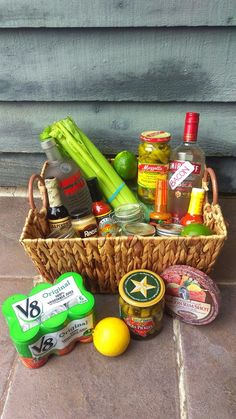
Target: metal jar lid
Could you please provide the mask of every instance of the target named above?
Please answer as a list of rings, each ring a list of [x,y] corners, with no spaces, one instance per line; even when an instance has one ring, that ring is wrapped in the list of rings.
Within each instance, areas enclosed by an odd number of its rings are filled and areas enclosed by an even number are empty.
[[[166,142],[170,140],[171,139],[171,135],[169,132],[161,131],[145,131],[141,133],[140,138],[142,141],[151,143],[156,142]]]
[[[160,276],[153,272],[145,269],[131,271],[123,276],[119,284],[119,293],[123,300],[129,304],[140,308],[153,306],[163,299],[165,292],[165,286],[164,282]]]
[[[159,224],[161,225],[156,225],[156,230],[158,235],[161,236],[178,236],[180,235],[183,228],[184,227],[178,224]]]
[[[156,234],[156,228],[152,225],[144,223],[128,223],[124,225],[123,230],[124,234],[127,235],[147,236],[155,236]]]

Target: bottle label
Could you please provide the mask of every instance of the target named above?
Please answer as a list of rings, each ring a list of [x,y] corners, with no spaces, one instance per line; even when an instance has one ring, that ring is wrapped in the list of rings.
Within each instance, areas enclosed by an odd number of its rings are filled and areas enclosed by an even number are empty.
[[[61,219],[55,220],[48,220],[51,232],[57,229],[62,229],[60,228],[68,229],[72,227],[71,221],[69,217],[66,217]]]
[[[98,233],[98,229],[96,224],[89,224],[91,225],[87,225],[84,229],[79,230],[80,237],[83,238],[96,237]]]
[[[112,212],[109,212],[108,215],[98,216],[96,216],[98,223],[98,230],[99,236],[108,237],[115,236],[117,232],[118,229],[117,224],[113,218],[109,215]]]
[[[74,278],[71,276],[49,288],[41,291],[35,295],[30,296],[23,300],[12,305],[14,311],[23,331],[29,330],[36,325],[55,315],[58,311],[63,311],[77,304],[83,304],[89,301],[82,293],[76,284]]]
[[[172,162],[171,163],[172,173],[173,171],[173,166],[176,168],[177,168],[172,176],[169,181],[170,188],[173,190],[176,189],[177,186],[181,185],[184,180],[194,171],[194,165],[189,162],[190,161],[187,161],[183,162],[178,162],[176,163],[182,163],[179,167],[175,164],[176,162]],[[172,165],[172,163],[174,163],[174,165]]]
[[[167,178],[168,168],[168,164],[166,165],[157,164],[139,163],[138,166],[138,183],[141,187],[155,189],[156,187],[156,183],[157,179],[165,179]]]
[[[202,215],[202,211],[204,198],[204,190],[199,190],[201,191],[196,192],[193,190],[191,194],[190,202],[189,206],[188,213],[192,215]]]
[[[67,178],[60,181],[59,184],[60,188],[63,190],[63,194],[68,197],[72,196],[78,192],[85,187],[85,181],[82,177],[80,172],[77,172]]]
[[[46,334],[41,337],[37,341],[32,344],[28,346],[33,358],[40,358],[51,353],[55,351],[62,351],[70,345],[70,343],[80,338],[85,336],[87,337],[91,335],[94,326],[93,315],[92,313],[87,316],[83,318],[76,320],[71,321],[67,326],[60,330],[55,332]]]

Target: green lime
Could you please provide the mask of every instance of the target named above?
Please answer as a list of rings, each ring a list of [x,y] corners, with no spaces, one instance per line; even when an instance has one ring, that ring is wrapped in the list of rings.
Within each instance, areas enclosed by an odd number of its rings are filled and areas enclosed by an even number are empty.
[[[215,234],[214,233],[214,232],[206,226],[202,224],[196,223],[192,223],[194,224],[190,224],[184,227],[181,232],[181,236],[198,236],[203,235],[207,236]]]
[[[128,151],[121,151],[121,152],[117,154],[114,160],[114,167],[116,171],[120,176],[122,179],[126,180],[130,180],[135,178],[137,173],[137,158],[132,152]]]

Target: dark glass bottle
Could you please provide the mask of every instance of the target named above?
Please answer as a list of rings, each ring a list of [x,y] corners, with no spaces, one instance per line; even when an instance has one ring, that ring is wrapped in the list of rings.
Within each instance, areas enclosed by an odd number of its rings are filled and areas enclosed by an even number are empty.
[[[45,183],[48,195],[49,206],[48,208],[47,217],[49,225],[51,232],[57,229],[62,229],[60,228],[67,229],[65,228],[71,229],[71,222],[69,214],[66,208],[62,203],[58,186],[57,178],[53,177],[51,178],[46,178]]]

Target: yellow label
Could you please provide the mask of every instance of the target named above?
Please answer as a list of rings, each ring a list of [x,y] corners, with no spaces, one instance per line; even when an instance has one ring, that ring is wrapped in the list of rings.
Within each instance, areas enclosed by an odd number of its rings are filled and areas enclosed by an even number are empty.
[[[189,206],[188,213],[194,215],[200,215],[202,214],[202,210],[204,198],[204,190],[201,189],[197,190],[196,189],[198,188],[196,188],[192,190]]]
[[[65,228],[65,229],[68,228],[68,230],[71,226],[71,221],[69,217],[66,217],[61,219],[55,220],[48,220],[49,222],[50,230],[53,231],[56,229]]]
[[[156,181],[159,179],[167,179],[168,165],[157,164],[139,163],[138,166],[138,183],[141,187],[155,189],[156,187]]]

